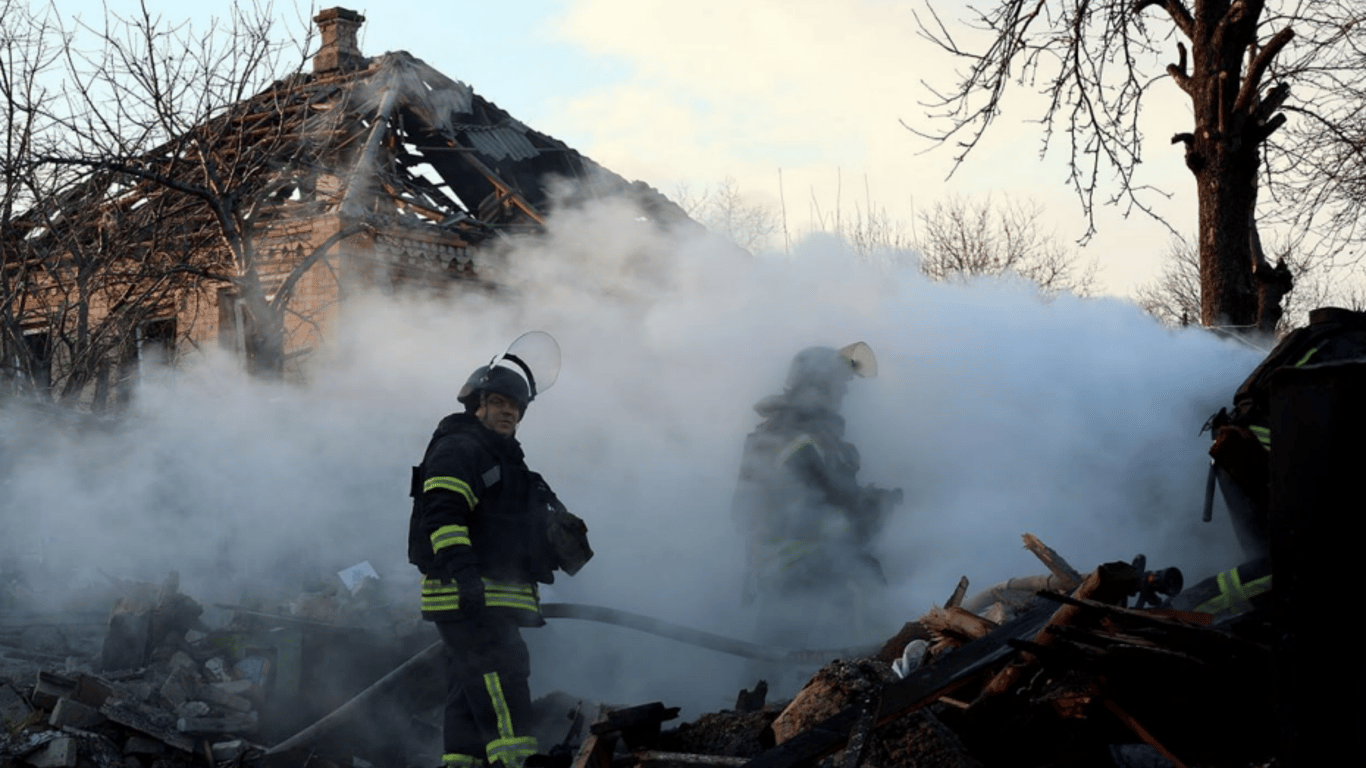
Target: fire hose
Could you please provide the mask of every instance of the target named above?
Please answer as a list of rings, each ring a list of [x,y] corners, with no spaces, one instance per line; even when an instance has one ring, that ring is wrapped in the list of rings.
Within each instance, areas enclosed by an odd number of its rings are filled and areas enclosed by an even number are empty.
[[[622,626],[735,656],[782,663],[823,663],[837,657],[866,657],[876,652],[880,645],[819,650],[795,649],[759,644],[725,637],[627,611],[600,606],[569,603],[546,603],[541,606],[542,615],[547,618],[569,618]]]
[[[548,619],[577,619],[625,627],[728,654],[748,658],[781,663],[821,663],[836,658],[857,658],[872,655],[880,646],[851,647],[836,649],[794,649],[747,642],[691,628],[627,611],[601,606],[570,603],[546,603],[541,605],[542,616]],[[341,724],[371,701],[402,685],[443,657],[443,642],[437,641],[416,654],[324,717],[266,750],[266,756],[282,753],[314,742]]]

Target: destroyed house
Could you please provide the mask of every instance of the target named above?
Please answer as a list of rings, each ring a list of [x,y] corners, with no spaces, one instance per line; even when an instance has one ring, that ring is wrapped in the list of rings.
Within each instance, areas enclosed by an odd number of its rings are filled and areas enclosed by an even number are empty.
[[[363,15],[333,7],[315,16],[322,40],[309,71],[294,73],[256,95],[218,110],[187,132],[137,156],[66,160],[61,165],[81,174],[65,193],[36,205],[4,231],[0,370],[10,391],[29,391],[41,397],[113,406],[152,362],[172,362],[188,350],[223,347],[254,372],[293,378],[320,342],[352,286],[451,292],[501,289],[491,266],[499,242],[541,232],[551,208],[609,196],[627,197],[658,227],[699,227],[681,208],[642,182],[629,182],[548,135],[532,130],[471,89],[404,51],[365,58],[355,43]]]

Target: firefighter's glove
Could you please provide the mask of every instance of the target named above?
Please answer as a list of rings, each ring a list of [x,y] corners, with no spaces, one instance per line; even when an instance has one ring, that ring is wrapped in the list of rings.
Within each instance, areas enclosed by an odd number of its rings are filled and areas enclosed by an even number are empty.
[[[442,575],[443,582],[456,584],[459,596],[459,610],[462,618],[474,618],[479,615],[485,604],[485,585],[475,566],[470,565],[447,569]]]
[[[459,592],[459,609],[462,617],[468,619],[477,618],[481,613],[485,605],[485,586],[482,579],[475,572],[459,576],[456,581]]]

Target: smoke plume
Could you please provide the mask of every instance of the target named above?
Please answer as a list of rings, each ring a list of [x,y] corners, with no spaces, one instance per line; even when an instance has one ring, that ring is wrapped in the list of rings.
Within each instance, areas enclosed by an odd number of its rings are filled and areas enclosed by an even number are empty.
[[[130,415],[115,424],[93,424],[11,408],[0,412],[0,519],[7,552],[41,577],[50,607],[107,578],[159,580],[169,569],[181,572],[181,590],[204,602],[296,593],[302,584],[368,559],[393,594],[409,596],[415,613],[417,573],[405,561],[409,471],[467,375],[527,330],[548,330],[563,348],[559,380],[531,405],[519,432],[529,462],[588,525],[596,556],[579,574],[543,589],[543,600],[613,606],[741,639],[754,637],[753,620],[739,602],[744,550],[729,509],[744,437],[759,421],[752,404],[781,389],[788,361],[802,347],[866,341],[878,356],[879,376],[853,381],[844,403],[846,437],[862,453],[862,481],[905,490],[905,499],[875,548],[891,585],[891,607],[883,623],[894,628],[944,601],[964,574],[977,589],[1044,569],[1020,544],[1032,532],[1081,570],[1144,553],[1151,567],[1179,566],[1189,584],[1240,558],[1226,516],[1199,522],[1209,438],[1197,433],[1261,357],[1261,352],[1196,330],[1169,331],[1124,300],[1061,297],[1046,302],[1026,283],[1005,278],[961,285],[928,283],[915,269],[861,261],[832,238],[810,237],[789,257],[751,257],[712,239],[661,232],[624,203],[608,201],[563,212],[551,221],[547,238],[506,249],[492,274],[506,289],[496,295],[468,292],[443,301],[359,294],[313,361],[306,384],[271,385],[247,379],[231,362],[209,353],[141,383]],[[737,688],[754,684],[743,661],[626,629],[564,620],[526,633],[533,650],[533,695],[559,688],[595,701],[629,704],[658,700],[696,712],[731,706]],[[850,637],[844,646],[885,638]]]

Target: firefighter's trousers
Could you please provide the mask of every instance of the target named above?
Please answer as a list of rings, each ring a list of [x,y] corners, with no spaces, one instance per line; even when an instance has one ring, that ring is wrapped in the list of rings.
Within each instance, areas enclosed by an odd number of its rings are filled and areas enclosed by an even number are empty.
[[[482,617],[472,620],[438,621],[436,625],[446,646],[448,661],[448,684],[444,720],[444,765],[448,768],[467,768],[487,763],[508,768],[519,768],[537,749],[535,737],[528,732],[532,714],[528,679],[530,672],[529,652],[516,622],[500,617]]]

